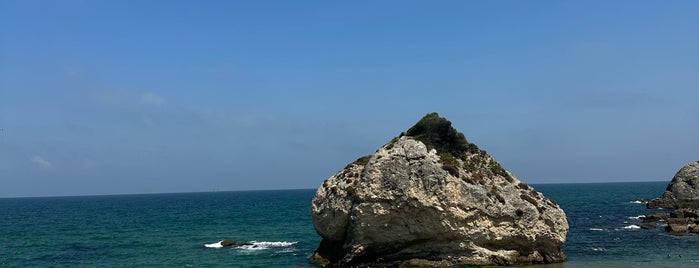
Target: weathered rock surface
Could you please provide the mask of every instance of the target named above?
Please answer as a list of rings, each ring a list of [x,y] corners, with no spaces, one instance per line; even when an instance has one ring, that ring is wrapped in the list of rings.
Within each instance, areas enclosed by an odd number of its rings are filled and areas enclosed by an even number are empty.
[[[650,200],[647,204],[648,209],[667,209],[674,210],[670,213],[656,213],[650,216],[647,216],[645,221],[649,221],[662,218],[667,221],[668,225],[666,229],[670,234],[677,235],[681,235],[687,232],[694,233],[699,233],[699,202],[699,160],[688,164],[678,171],[668,185],[665,191],[661,197]]]
[[[686,165],[681,169],[680,169],[667,186],[666,190],[660,198],[655,198],[648,202],[647,207],[651,209],[662,208],[668,209],[691,208],[699,208],[699,160]]]
[[[312,218],[315,229],[323,240],[311,259],[314,264],[334,267],[381,264],[394,266],[427,265],[443,266],[457,264],[477,265],[563,262],[566,258],[562,250],[568,229],[566,216],[559,206],[503,169],[493,158],[473,144],[467,143],[461,134],[452,129],[449,122],[435,114],[428,114],[432,120],[444,120],[450,130],[445,133],[443,125],[415,131],[420,123],[401,136],[377,150],[375,154],[360,158],[323,182],[317,191],[312,203]],[[428,141],[456,138],[463,139],[456,152],[440,144],[427,145],[415,137],[423,139],[429,135]],[[449,132],[449,137],[439,136]],[[431,133],[435,129],[441,129],[436,133]]]
[[[643,221],[646,222],[665,221],[670,217],[670,213],[653,213],[655,214],[648,215],[644,217],[643,216]]]

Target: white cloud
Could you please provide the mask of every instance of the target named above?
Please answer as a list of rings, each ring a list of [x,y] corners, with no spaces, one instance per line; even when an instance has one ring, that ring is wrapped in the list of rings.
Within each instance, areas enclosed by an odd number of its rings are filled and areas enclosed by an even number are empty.
[[[52,166],[51,162],[48,161],[42,157],[37,155],[33,157],[32,161],[37,164],[39,168],[43,169],[47,169],[52,167]]]
[[[167,104],[166,100],[162,97],[153,93],[149,92],[145,92],[147,93],[142,94],[140,98],[140,103],[144,105],[155,106],[159,107]]]

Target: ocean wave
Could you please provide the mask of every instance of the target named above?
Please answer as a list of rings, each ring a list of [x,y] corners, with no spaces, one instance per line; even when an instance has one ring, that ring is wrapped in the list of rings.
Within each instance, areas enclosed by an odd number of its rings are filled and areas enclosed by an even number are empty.
[[[600,228],[590,228],[587,230],[594,231],[604,231],[604,229]]]
[[[220,241],[215,243],[205,244],[204,246],[208,248],[222,248],[223,246],[222,244],[223,240]]]
[[[637,225],[633,225],[633,224],[631,225],[629,225],[621,228],[625,229],[641,229],[641,227]]]
[[[283,248],[290,247],[294,245],[299,242],[295,242],[279,241],[275,242],[263,241],[248,241],[244,245],[234,246],[232,248],[240,249],[245,250],[264,250],[274,248]],[[208,248],[220,248],[224,247],[223,244],[224,240],[215,243],[205,244],[204,246]]]
[[[631,201],[628,203],[638,204],[642,204],[645,202],[638,200],[634,200],[636,201]]]
[[[236,247],[236,248],[246,250],[264,250],[272,248],[279,248],[290,247],[294,245],[299,242],[293,242],[281,241],[277,242],[259,241],[249,241],[250,245],[244,245]]]
[[[296,252],[296,249],[291,247],[287,247],[285,248],[284,248],[280,250],[275,251],[275,253],[291,253]]]
[[[628,219],[641,220],[641,219],[647,217],[644,215],[637,215],[639,216],[634,216],[628,217]]]

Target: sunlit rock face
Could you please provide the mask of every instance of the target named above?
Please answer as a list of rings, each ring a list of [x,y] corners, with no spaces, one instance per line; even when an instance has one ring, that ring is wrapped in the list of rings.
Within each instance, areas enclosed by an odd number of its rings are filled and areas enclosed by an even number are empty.
[[[393,265],[473,265],[539,263],[563,262],[566,258],[562,250],[568,228],[565,214],[558,205],[515,177],[500,166],[490,155],[467,141],[463,135],[452,128],[450,122],[433,113],[426,116],[406,132],[380,148],[373,154],[358,159],[323,182],[317,191],[312,203],[312,218],[315,229],[323,240],[310,261],[323,266],[371,266],[376,264]]]

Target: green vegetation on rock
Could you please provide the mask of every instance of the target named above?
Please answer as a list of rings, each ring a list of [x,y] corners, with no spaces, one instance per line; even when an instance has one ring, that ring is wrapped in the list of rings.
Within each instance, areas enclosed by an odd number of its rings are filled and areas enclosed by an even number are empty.
[[[414,138],[424,143],[430,149],[435,149],[440,153],[448,153],[457,158],[465,160],[466,153],[478,153],[480,150],[476,145],[468,142],[463,134],[452,127],[451,122],[434,112],[425,116],[406,132],[406,135]]]
[[[430,149],[436,149],[440,157],[444,169],[454,176],[458,176],[458,169],[459,165],[457,159],[463,160],[463,168],[468,172],[486,169],[493,175],[500,175],[512,182],[512,177],[502,168],[500,164],[494,161],[488,156],[486,152],[480,149],[474,144],[467,141],[464,135],[452,127],[451,122],[444,118],[440,117],[438,113],[433,112],[426,115],[406,132],[395,138],[388,144],[387,148],[390,149],[400,136],[406,135],[422,142]]]
[[[406,136],[410,136],[422,142],[430,149],[435,149],[439,155],[444,169],[454,176],[458,176],[458,163],[457,159],[467,160],[467,153],[475,153],[480,151],[476,145],[468,142],[463,134],[452,127],[451,122],[434,112],[426,115],[405,133]]]

